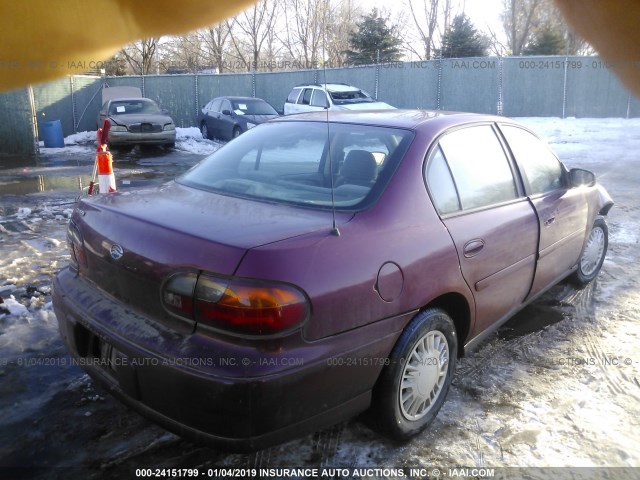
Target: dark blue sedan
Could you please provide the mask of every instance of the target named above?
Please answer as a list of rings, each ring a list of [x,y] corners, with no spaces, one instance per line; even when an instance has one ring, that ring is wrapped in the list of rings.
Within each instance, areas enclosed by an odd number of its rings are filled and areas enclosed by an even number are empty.
[[[202,107],[201,111],[198,117],[198,124],[204,139],[211,139],[216,138],[226,140],[234,138],[251,128],[279,116],[275,109],[268,103],[260,98],[246,97],[217,97]]]

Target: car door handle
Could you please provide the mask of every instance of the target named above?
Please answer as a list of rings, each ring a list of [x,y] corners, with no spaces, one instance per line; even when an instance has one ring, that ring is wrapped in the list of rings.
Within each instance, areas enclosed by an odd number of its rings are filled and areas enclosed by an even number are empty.
[[[544,223],[545,226],[549,226],[553,224],[555,222],[556,218],[555,216],[551,216],[553,217],[549,217]]]
[[[474,239],[469,241],[465,244],[463,249],[463,253],[466,258],[470,258],[480,253],[480,251],[484,248],[485,244],[484,240],[480,239]]]

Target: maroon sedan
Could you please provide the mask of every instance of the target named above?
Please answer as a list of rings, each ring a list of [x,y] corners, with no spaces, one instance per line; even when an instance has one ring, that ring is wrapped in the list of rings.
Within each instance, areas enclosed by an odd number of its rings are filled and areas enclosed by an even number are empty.
[[[82,198],[75,208],[67,231],[73,262],[55,278],[54,305],[63,339],[87,372],[133,409],[180,435],[239,450],[255,449],[334,424],[371,408],[378,428],[394,438],[407,439],[431,423],[445,399],[459,356],[565,276],[583,285],[596,277],[606,256],[608,231],[604,218],[614,203],[590,172],[578,169],[567,170],[543,141],[513,120],[492,116],[395,110],[375,112],[336,112],[290,116],[256,127],[224,147],[175,180],[158,188]]]

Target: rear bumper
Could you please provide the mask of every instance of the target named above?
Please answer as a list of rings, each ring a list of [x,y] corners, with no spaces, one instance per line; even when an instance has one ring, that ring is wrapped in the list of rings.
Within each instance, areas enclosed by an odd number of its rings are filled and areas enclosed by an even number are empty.
[[[356,415],[369,406],[372,389],[384,365],[379,359],[387,356],[406,321],[405,316],[390,319],[318,342],[307,343],[298,337],[252,345],[242,342],[234,344],[194,333],[182,334],[159,325],[120,304],[66,268],[55,278],[53,300],[61,334],[71,353],[83,369],[125,403],[146,417],[179,435],[235,451],[251,451],[309,433]],[[106,366],[99,345],[113,346],[112,367]]]

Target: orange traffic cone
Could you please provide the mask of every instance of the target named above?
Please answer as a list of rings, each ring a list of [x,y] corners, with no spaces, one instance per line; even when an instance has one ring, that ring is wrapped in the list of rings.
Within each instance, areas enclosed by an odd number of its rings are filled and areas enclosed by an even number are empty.
[[[112,156],[108,149],[107,141],[108,137],[108,132],[111,126],[109,119],[105,119],[102,127],[97,130],[98,146],[92,179],[89,186],[88,195],[92,195],[94,189],[96,170],[98,174],[99,186],[100,193],[116,192],[115,176],[112,165]]]
[[[96,160],[98,165],[98,181],[100,193],[115,192],[116,190],[115,176],[113,172],[112,161],[112,154],[105,150],[97,152],[97,156]]]

